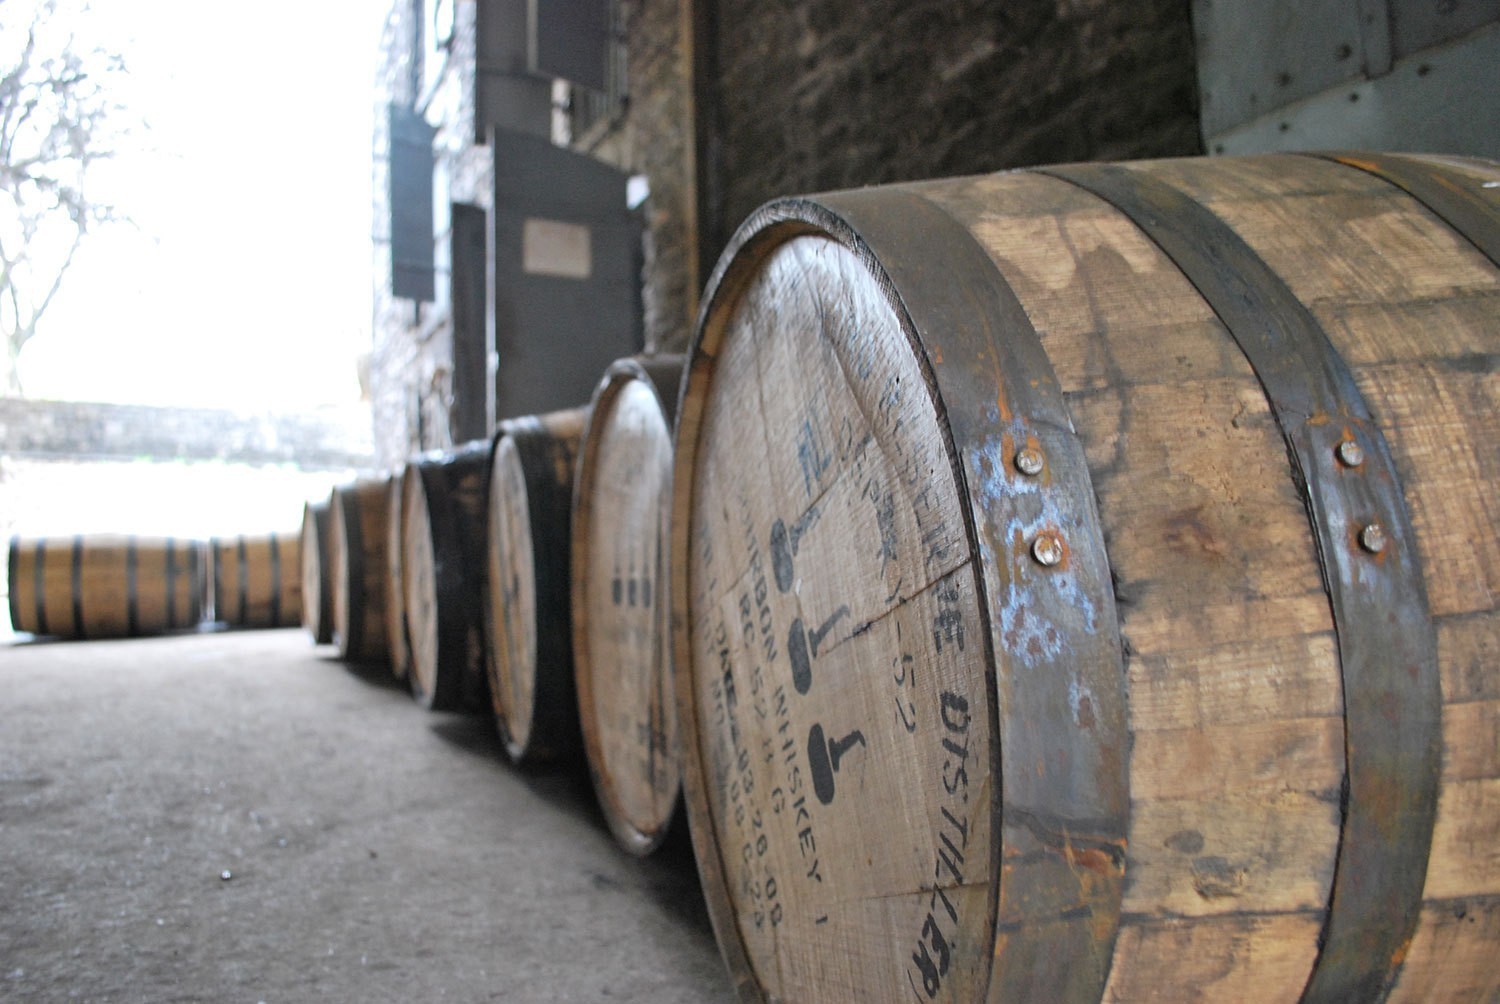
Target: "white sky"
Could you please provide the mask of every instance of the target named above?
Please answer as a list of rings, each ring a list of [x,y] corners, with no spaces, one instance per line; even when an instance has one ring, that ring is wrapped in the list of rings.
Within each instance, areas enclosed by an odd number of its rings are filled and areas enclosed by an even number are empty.
[[[60,294],[21,357],[21,375],[28,397],[289,411],[357,402],[356,358],[370,346],[372,268],[370,196],[376,50],[390,0],[261,0],[252,4],[205,4],[174,0],[93,0],[92,9],[72,16],[79,38],[96,39],[124,55],[131,74],[124,100],[151,125],[119,160],[108,195],[139,227],[100,230],[81,250]],[[78,12],[81,0],[62,0]]]

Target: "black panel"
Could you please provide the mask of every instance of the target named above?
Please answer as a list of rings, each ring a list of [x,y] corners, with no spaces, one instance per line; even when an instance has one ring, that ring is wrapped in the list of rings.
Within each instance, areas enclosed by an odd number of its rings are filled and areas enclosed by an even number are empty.
[[[433,139],[434,131],[418,112],[392,103],[389,107],[390,163],[390,231],[392,258],[392,286],[395,297],[425,302],[434,301]]]
[[[450,413],[450,432],[454,443],[489,437],[492,432],[488,396],[488,333],[486,319],[487,285],[486,240],[487,217],[483,209],[473,205],[453,204],[451,214],[451,293],[453,372],[453,402]]]
[[[495,193],[489,244],[493,299],[490,317],[498,363],[495,392],[497,419],[542,413],[587,403],[598,380],[613,360],[641,351],[640,277],[640,220],[626,208],[626,175],[593,159],[528,135],[496,130],[494,137]]]
[[[609,32],[609,0],[546,0],[535,4],[535,43],[531,68],[537,73],[562,78],[597,91],[606,91],[606,56]]]
[[[531,73],[530,56],[532,31],[528,0],[480,0],[477,9],[477,62],[475,78],[475,144],[485,144],[493,128],[517,130],[543,137],[549,136],[551,127],[552,80]]]

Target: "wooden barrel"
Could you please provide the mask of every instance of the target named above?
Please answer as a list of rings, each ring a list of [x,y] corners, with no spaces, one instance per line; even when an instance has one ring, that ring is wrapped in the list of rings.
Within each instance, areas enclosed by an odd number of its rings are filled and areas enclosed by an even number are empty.
[[[12,537],[8,549],[8,583],[11,624],[16,631],[73,639],[118,638],[195,627],[203,620],[204,565],[202,541],[160,536],[89,534],[69,537]]]
[[[406,610],[406,589],[404,577],[405,491],[405,474],[404,467],[393,472],[387,487],[387,546],[386,619],[390,667],[397,680],[406,681],[409,675],[411,660],[411,649]]]
[[[216,621],[241,628],[271,628],[297,626],[301,618],[301,533],[271,533],[209,538],[207,546],[210,573],[211,601],[205,604]]]
[[[315,644],[327,644],[332,642],[333,613],[332,609],[333,591],[330,580],[332,567],[329,531],[330,502],[305,502],[300,537],[302,621],[311,634]]]
[[[583,744],[598,799],[615,839],[629,852],[643,856],[661,843],[679,801],[681,762],[671,670],[664,545],[670,512],[672,457],[672,423],[684,356],[624,359],[609,368],[592,398],[590,418],[580,446],[573,496],[571,568],[573,661]]]
[[[385,477],[361,479],[333,489],[330,502],[331,584],[333,595],[333,642],[344,660],[384,664],[389,658],[385,593],[388,572],[386,523],[388,518],[387,481]]]
[[[1065,167],[780,201],[757,211],[737,233],[710,283],[678,414],[671,560],[675,657],[691,830],[716,935],[745,997],[859,1000],[1377,1000],[1493,1001],[1500,992],[1500,746],[1500,208],[1500,166],[1473,161],[1280,155]]]
[[[486,439],[423,455],[407,463],[404,474],[403,574],[411,650],[410,686],[419,704],[435,709],[488,708],[482,604],[486,546],[486,515],[491,443]]]
[[[572,665],[569,572],[572,481],[577,451],[589,410],[585,407],[501,422],[493,440],[488,488],[483,611],[486,641],[486,671],[498,730],[510,756],[517,762],[576,754],[580,744]]]

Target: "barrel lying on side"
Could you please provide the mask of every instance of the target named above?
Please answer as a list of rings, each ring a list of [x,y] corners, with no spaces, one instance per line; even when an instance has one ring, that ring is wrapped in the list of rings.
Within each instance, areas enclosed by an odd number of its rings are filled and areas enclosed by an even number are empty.
[[[679,800],[681,762],[671,670],[664,548],[670,511],[672,456],[671,424],[684,357],[624,359],[610,367],[592,398],[590,419],[582,439],[573,494],[571,569],[573,654],[581,732],[592,779],[602,810],[618,843],[633,854],[646,854],[662,841]]]
[[[334,488],[330,500],[331,584],[333,592],[333,641],[344,660],[384,664],[389,657],[385,593],[388,571],[386,551],[388,510],[387,478],[368,478]]]
[[[12,537],[9,547],[8,581],[10,616],[14,630],[42,635],[76,639],[128,637],[199,626],[203,617],[204,563],[202,541],[160,536],[91,534],[68,537]]]
[[[577,753],[579,744],[571,649],[569,570],[572,479],[579,443],[588,412],[586,407],[501,422],[493,441],[488,489],[484,612],[488,682],[498,728],[510,756],[517,761]]]
[[[269,533],[210,538],[207,545],[210,574],[207,578],[212,590],[210,606],[215,620],[233,627],[250,628],[296,627],[301,621],[301,534]]]
[[[302,623],[309,631],[315,644],[329,644],[332,640],[333,614],[332,610],[333,590],[331,584],[332,556],[329,532],[330,504],[326,501],[305,503],[300,538]]]
[[[418,703],[434,709],[486,709],[489,705],[486,676],[483,623],[483,583],[486,555],[486,513],[491,444],[488,439],[425,454],[407,463],[404,473],[402,572],[411,651],[410,686]]]
[[[1500,660],[1500,246],[1500,166],[1374,155],[1336,159],[1290,156],[1079,166],[843,193],[769,204],[741,227],[711,281],[678,416],[671,559],[677,679],[692,835],[718,940],[743,995],[791,1000],[1376,1000],[1492,1000],[1500,990],[1500,858],[1486,851],[1500,827]]]

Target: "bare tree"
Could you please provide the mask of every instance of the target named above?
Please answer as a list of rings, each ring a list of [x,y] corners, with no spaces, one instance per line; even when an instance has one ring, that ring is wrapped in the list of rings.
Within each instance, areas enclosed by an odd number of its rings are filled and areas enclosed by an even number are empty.
[[[111,158],[122,133],[114,127],[121,106],[110,98],[111,82],[126,71],[122,58],[103,49],[79,44],[54,0],[0,0],[0,177],[0,328],[7,345],[6,392],[20,393],[16,361],[23,346],[35,335],[38,322],[53,302],[82,242],[98,226],[124,218],[110,202],[95,199],[89,183],[97,164]]]

